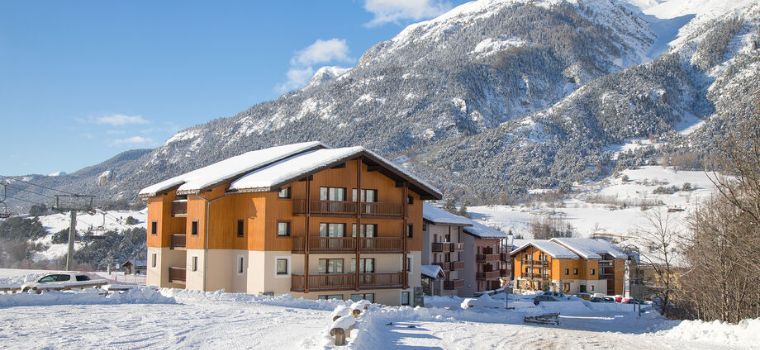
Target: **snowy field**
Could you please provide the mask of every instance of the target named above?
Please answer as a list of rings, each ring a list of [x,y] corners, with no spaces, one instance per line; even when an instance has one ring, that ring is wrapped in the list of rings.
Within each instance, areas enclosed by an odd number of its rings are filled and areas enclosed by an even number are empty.
[[[99,348],[173,348],[323,349],[332,347],[328,333],[331,323],[331,313],[337,306],[349,306],[351,302],[303,300],[289,297],[264,297],[219,292],[207,293],[168,289],[158,290],[142,287],[133,291],[108,297],[92,292],[51,292],[40,295],[28,294],[0,295],[0,348],[60,348],[64,349]],[[462,298],[435,297],[426,299],[427,308],[372,306],[359,320],[351,332],[347,349],[536,349],[557,348],[582,349],[760,349],[760,320],[751,320],[738,325],[667,320],[647,308],[639,318],[632,305],[620,304],[590,303],[571,297],[559,302],[547,302],[534,306],[530,296],[510,295],[510,305],[516,309],[506,311],[503,307],[504,294],[479,299],[474,307],[462,309]],[[556,326],[527,325],[522,322],[523,316],[560,311],[560,324]],[[23,279],[25,270],[0,270],[0,283]]]
[[[601,182],[575,188],[580,192],[556,205],[547,203],[538,203],[528,206],[485,206],[469,207],[468,211],[474,219],[489,226],[501,228],[505,232],[510,231],[528,237],[530,223],[537,218],[551,216],[561,218],[574,227],[579,237],[590,237],[594,232],[622,235],[630,235],[648,225],[645,215],[648,211],[658,210],[664,213],[670,211],[671,221],[685,228],[685,218],[701,203],[714,193],[715,187],[706,173],[699,171],[679,171],[658,166],[648,166],[632,170],[625,170],[617,177],[611,177]],[[681,190],[686,182],[694,189],[688,191],[680,190],[671,194],[662,194],[652,193],[659,187],[669,188],[675,186]],[[646,210],[642,210],[641,202],[656,203]]]

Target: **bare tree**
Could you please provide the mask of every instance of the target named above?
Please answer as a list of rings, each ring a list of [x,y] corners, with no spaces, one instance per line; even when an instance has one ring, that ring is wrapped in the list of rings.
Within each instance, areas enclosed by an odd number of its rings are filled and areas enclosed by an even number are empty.
[[[658,295],[662,302],[662,313],[667,316],[670,312],[671,298],[676,287],[677,276],[674,267],[674,261],[678,254],[677,249],[677,245],[682,233],[676,228],[670,215],[659,210],[647,211],[645,215],[647,222],[646,226],[637,230],[637,234],[635,240],[641,248],[641,256],[652,269],[656,277],[655,285]]]

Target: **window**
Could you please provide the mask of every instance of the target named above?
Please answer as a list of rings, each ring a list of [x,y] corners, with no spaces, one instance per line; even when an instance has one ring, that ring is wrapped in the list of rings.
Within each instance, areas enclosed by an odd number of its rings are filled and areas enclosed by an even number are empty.
[[[525,267],[525,275],[529,275],[529,268],[527,267]]]
[[[364,202],[377,202],[378,198],[376,189],[362,189],[361,192],[360,200],[359,200],[359,196],[357,196],[357,189],[353,187],[352,192],[352,198],[355,203],[358,199],[359,201]]]
[[[244,237],[245,231],[245,229],[244,220],[237,220],[237,237]]]
[[[286,258],[277,258],[276,261],[276,275],[287,275],[289,274],[288,263],[288,259]]]
[[[343,273],[344,269],[343,265],[344,261],[343,259],[319,259],[319,273],[326,274],[339,274]]]
[[[591,269],[591,275],[595,275],[596,274],[596,270],[595,269]]]
[[[428,224],[424,222],[423,225],[423,232],[428,232]]]
[[[569,268],[566,268],[565,271],[565,275],[569,275]]]
[[[362,237],[376,237],[377,231],[377,224],[361,224],[360,229],[359,236]],[[352,236],[356,238],[357,232],[357,226],[356,224],[352,224]]]
[[[290,222],[278,222],[277,225],[277,235],[280,236],[289,236],[290,234]]]
[[[198,235],[198,221],[192,221],[191,228],[191,234],[194,235]]]
[[[238,274],[243,274],[244,272],[245,265],[243,256],[239,256],[238,258],[237,271]]]
[[[198,258],[197,256],[193,256],[191,259],[191,270],[192,272],[196,272],[198,268]]]
[[[157,254],[155,253],[154,252],[151,256],[151,265],[154,269],[157,265]]]
[[[286,187],[281,189],[280,190],[278,193],[278,198],[285,199],[289,199],[291,195],[290,194],[290,187]]]
[[[334,295],[319,295],[318,298],[320,300],[329,300],[334,299],[339,300],[343,300],[343,298],[344,298],[342,294],[336,294]]]
[[[351,300],[353,301],[366,300],[371,302],[374,303],[374,293],[358,293],[354,294],[351,294]]]
[[[76,277],[75,275],[76,281],[89,281],[91,280],[89,276],[85,275],[77,275]]]
[[[576,268],[573,269],[573,274],[576,275],[578,275],[578,269]]]
[[[564,293],[569,293],[570,291],[570,284],[568,283],[564,283]]]
[[[151,223],[151,234],[156,235],[157,233],[157,223],[158,222],[154,221],[152,222]]]
[[[592,292],[595,291],[595,286],[594,285],[590,285],[590,289]]]
[[[346,224],[332,223],[320,223],[320,237],[345,237],[345,230]]]
[[[38,280],[39,283],[60,282],[63,282],[71,280],[69,275],[59,274],[55,274],[53,275],[46,276]]]
[[[407,256],[406,259],[407,259],[406,264],[406,270],[407,272],[411,272],[412,270],[412,256]]]
[[[375,258],[360,258],[359,263],[359,273],[375,273]],[[352,257],[351,262],[350,272],[355,272],[356,268],[356,259]]]
[[[408,224],[406,228],[406,234],[407,238],[412,238],[413,236],[413,224]]]
[[[401,305],[410,305],[410,292],[406,291],[402,291],[401,294]]]
[[[346,201],[346,188],[324,187],[320,187],[320,201]]]
[[[411,204],[410,205],[414,203],[414,198],[411,196],[407,196],[407,204]]]

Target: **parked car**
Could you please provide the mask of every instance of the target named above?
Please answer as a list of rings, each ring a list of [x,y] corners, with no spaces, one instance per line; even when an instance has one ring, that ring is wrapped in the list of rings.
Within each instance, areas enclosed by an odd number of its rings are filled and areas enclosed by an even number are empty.
[[[48,289],[44,287],[50,287],[54,286],[59,287],[75,287],[79,285],[86,287],[107,283],[106,279],[97,279],[93,280],[89,275],[76,272],[63,272],[61,273],[56,273],[44,275],[31,282],[24,283],[21,287],[22,292],[37,291],[41,289]]]
[[[533,299],[534,305],[538,305],[543,301],[561,301],[558,298],[551,295],[538,295]]]
[[[642,300],[634,298],[626,298],[623,302],[623,303],[628,304],[647,304]]]
[[[595,297],[591,297],[589,301],[592,302],[610,303],[614,303],[615,301],[613,297],[605,296],[602,297],[598,296],[593,296]]]
[[[589,293],[579,293],[575,295],[578,297],[584,300],[590,300],[592,297],[593,296]]]

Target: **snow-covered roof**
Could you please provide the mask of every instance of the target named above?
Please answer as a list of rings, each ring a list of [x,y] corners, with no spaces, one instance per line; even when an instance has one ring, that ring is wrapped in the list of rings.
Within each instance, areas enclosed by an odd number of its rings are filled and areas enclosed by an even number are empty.
[[[527,248],[532,246],[538,249],[554,258],[561,259],[571,259],[575,260],[579,259],[578,254],[557,243],[553,242],[549,240],[530,240],[529,242],[514,250],[509,254],[513,255]]]
[[[354,156],[363,151],[364,147],[352,147],[329,149],[321,149],[305,152],[258,169],[232,182],[230,186],[230,190],[241,191],[268,191],[274,187],[290,181],[295,178]]]
[[[177,193],[182,194],[196,193],[205,188],[283,159],[302,152],[325,147],[321,142],[311,141],[268,148],[249,152],[223,160],[205,167],[180,175],[147,187],[140,191],[139,196],[144,197],[150,197],[178,186]]]
[[[434,279],[438,279],[438,278],[443,276],[444,274],[443,270],[442,269],[439,265],[421,265],[421,274],[427,277]]]
[[[465,226],[463,229],[465,232],[480,238],[507,238],[505,233],[494,228],[492,228],[474,221],[470,220],[472,224],[471,226]]]
[[[602,259],[601,254],[608,254],[617,259],[624,259],[628,256],[611,243],[602,239],[580,238],[554,238],[550,240],[565,247],[586,259]]]
[[[435,224],[440,224],[457,225],[468,226],[472,225],[472,220],[458,215],[453,214],[443,209],[437,207],[431,203],[423,203],[423,219],[429,221]]]
[[[198,193],[202,190],[237,177],[230,185],[229,190],[244,192],[257,192],[277,190],[281,185],[355,157],[367,158],[367,163],[379,165],[386,175],[402,178],[410,183],[410,188],[418,193],[425,199],[440,199],[443,195],[435,187],[409,173],[382,157],[360,146],[330,149],[319,142],[307,142],[253,151],[215,163],[145,188],[140,193],[140,197],[150,197],[178,186],[177,194],[181,195]]]

